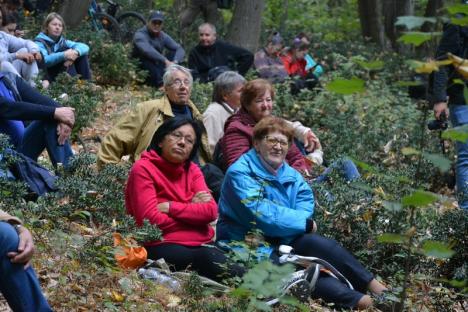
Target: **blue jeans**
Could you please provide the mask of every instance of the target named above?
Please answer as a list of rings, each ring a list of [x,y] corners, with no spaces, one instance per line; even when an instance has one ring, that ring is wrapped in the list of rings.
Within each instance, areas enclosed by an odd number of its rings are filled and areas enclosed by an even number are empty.
[[[166,67],[165,63],[161,61],[154,61],[145,57],[144,55],[140,53],[135,49],[134,54],[140,61],[140,68],[149,72],[149,75],[146,80],[146,83],[150,85],[155,87],[159,87],[163,85],[163,80],[162,78],[164,74]],[[175,55],[175,51],[167,51],[166,55],[165,55],[168,60],[173,61]]]
[[[361,176],[358,170],[356,165],[351,160],[346,158],[342,158],[334,162],[324,170],[324,171],[321,175],[314,179],[315,183],[319,183],[327,181],[329,176],[333,170],[337,170],[345,180],[349,182],[359,178]],[[305,149],[303,143],[296,139],[294,139],[294,142],[303,155],[308,155]]]
[[[68,139],[63,145],[59,145],[57,139],[57,122],[33,121],[26,129],[21,146],[19,146],[18,151],[36,161],[39,156],[46,148],[54,168],[58,163],[62,163],[65,168],[68,167],[69,159],[73,154]]]
[[[10,306],[15,311],[24,311],[39,312],[52,311],[43,295],[38,281],[32,266],[25,270],[23,264],[12,264],[6,253],[16,251],[19,243],[19,238],[17,233],[11,225],[5,222],[0,222],[0,290]]]
[[[458,141],[456,143],[457,158],[456,169],[456,174],[457,194],[459,207],[464,209],[468,209],[468,141],[463,143]],[[451,105],[450,108],[450,116],[451,122],[454,127],[462,126],[468,124],[468,105]]]

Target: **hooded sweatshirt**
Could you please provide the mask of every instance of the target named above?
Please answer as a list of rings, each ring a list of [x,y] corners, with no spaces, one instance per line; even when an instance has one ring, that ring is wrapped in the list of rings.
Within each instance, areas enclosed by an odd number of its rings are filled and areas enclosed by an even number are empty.
[[[217,205],[213,199],[206,203],[192,203],[192,199],[197,192],[204,191],[209,191],[201,171],[194,162],[178,164],[171,163],[162,158],[155,150],[142,153],[141,159],[136,162],[132,168],[127,183],[125,197],[127,212],[134,217],[138,225],[142,225],[144,219],[155,225],[163,232],[163,241],[146,242],[145,246],[152,246],[164,243],[174,243],[187,246],[198,246],[211,242],[214,235],[214,230],[209,224],[217,218]],[[157,204],[170,201],[169,213],[162,213],[157,208]]]

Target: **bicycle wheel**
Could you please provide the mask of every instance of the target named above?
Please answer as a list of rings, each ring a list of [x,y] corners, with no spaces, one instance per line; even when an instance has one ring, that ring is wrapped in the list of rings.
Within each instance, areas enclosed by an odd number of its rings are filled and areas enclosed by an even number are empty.
[[[107,32],[109,36],[113,41],[120,42],[121,40],[120,26],[116,19],[108,14],[103,12],[96,12],[94,15],[95,20],[98,22],[97,25],[98,30],[103,30]]]
[[[118,16],[117,20],[119,24],[121,32],[121,38],[123,43],[131,42],[133,40],[133,36],[135,32],[146,24],[145,18],[140,14],[136,12],[127,12]]]

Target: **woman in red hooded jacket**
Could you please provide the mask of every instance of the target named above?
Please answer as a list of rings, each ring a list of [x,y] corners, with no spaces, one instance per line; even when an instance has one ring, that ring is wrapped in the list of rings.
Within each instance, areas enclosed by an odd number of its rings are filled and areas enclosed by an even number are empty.
[[[223,252],[213,246],[214,231],[210,223],[216,220],[218,214],[217,205],[210,193],[201,171],[197,165],[190,160],[195,158],[200,144],[202,129],[198,123],[188,118],[175,117],[165,121],[157,130],[148,149],[133,166],[127,182],[125,197],[127,211],[135,218],[137,225],[141,226],[145,219],[159,228],[163,236],[162,240],[148,242],[144,244],[148,252],[148,258],[156,260],[162,258],[176,270],[184,270],[189,266],[200,274],[215,280],[220,280],[222,275],[226,270],[219,264],[226,263],[227,259]],[[240,276],[245,272],[242,267],[234,265],[228,265],[228,272],[230,276]]]

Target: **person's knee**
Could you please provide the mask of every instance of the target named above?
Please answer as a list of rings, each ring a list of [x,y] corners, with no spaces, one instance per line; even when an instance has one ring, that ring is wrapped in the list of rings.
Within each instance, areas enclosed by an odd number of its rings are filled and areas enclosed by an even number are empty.
[[[17,250],[19,242],[19,238],[17,233],[13,226],[9,223],[0,221],[0,251],[2,254],[0,257],[5,256],[6,252],[15,251]]]

